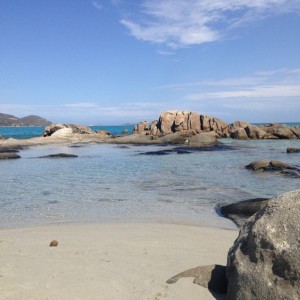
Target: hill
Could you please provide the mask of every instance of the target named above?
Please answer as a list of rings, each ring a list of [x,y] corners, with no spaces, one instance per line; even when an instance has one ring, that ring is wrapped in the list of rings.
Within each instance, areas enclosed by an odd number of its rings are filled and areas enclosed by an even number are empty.
[[[39,116],[34,115],[26,116],[22,118],[19,118],[15,116],[7,114],[1,113],[0,114],[0,126],[47,126],[51,124],[51,122]]]

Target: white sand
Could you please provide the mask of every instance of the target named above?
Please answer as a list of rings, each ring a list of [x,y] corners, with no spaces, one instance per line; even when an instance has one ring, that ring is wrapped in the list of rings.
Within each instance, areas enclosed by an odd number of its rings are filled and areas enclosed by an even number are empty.
[[[149,299],[158,300],[162,299],[183,300],[215,299],[207,289],[192,283],[193,278],[184,278],[171,285],[166,284],[166,280],[180,272],[202,265],[217,264],[225,265],[228,250],[237,236],[238,231],[212,228],[167,224],[61,224],[19,229],[6,229],[0,230],[0,299],[35,299],[39,300],[48,299],[86,299],[103,299],[122,300]],[[49,242],[56,238],[59,243],[58,247],[49,247]]]

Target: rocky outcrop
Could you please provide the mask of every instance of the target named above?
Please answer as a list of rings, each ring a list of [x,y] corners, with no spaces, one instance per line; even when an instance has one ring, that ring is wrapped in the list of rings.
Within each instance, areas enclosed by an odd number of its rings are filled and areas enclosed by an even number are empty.
[[[249,219],[240,231],[239,236],[230,250],[229,249],[227,268],[228,289],[227,300],[246,299],[300,299],[300,244],[299,240],[300,232],[299,214],[300,208],[300,190],[296,190],[282,195],[269,201],[267,205],[265,206]]]
[[[273,124],[256,126],[244,121],[237,121],[231,124],[228,124],[220,119],[194,112],[173,110],[164,112],[161,114],[158,121],[153,121],[150,126],[146,121],[141,122],[136,125],[133,134],[142,134],[156,136],[160,136],[178,132],[182,133],[192,131],[196,134],[206,132],[212,132],[216,133],[218,137],[224,137],[222,138],[230,137],[236,139],[295,139],[300,138],[300,126],[291,127],[281,124]]]
[[[220,213],[225,217],[231,220],[239,227],[243,226],[247,219],[248,219],[266,205],[270,199],[266,198],[256,198],[254,199],[250,199],[220,207]]]
[[[263,172],[264,171],[276,171],[276,173],[279,173],[287,176],[296,178],[300,178],[300,169],[295,166],[291,166],[288,164],[284,162],[276,160],[269,161],[267,160],[257,160],[259,161],[254,161],[244,167],[246,168],[255,171]]]

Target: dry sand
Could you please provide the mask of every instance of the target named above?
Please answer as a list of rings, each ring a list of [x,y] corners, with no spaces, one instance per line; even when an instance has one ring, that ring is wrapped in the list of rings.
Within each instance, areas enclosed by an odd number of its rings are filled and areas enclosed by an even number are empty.
[[[184,278],[171,285],[166,284],[166,280],[180,272],[202,265],[217,264],[225,265],[228,250],[237,236],[238,231],[194,226],[166,224],[95,224],[60,224],[18,229],[0,229],[0,299],[35,299],[39,300],[48,299],[85,299],[122,300],[149,299],[158,300],[162,299],[183,300],[215,299],[207,289],[192,283],[193,278]],[[49,242],[55,238],[59,243],[57,247],[49,247]]]

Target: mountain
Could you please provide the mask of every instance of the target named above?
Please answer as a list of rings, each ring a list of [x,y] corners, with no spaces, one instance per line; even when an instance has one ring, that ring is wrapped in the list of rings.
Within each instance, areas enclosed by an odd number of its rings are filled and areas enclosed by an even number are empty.
[[[21,118],[17,118],[16,116],[10,115],[8,114],[0,113],[0,126],[47,126],[51,124],[51,122],[39,116],[33,115],[28,116]]]

